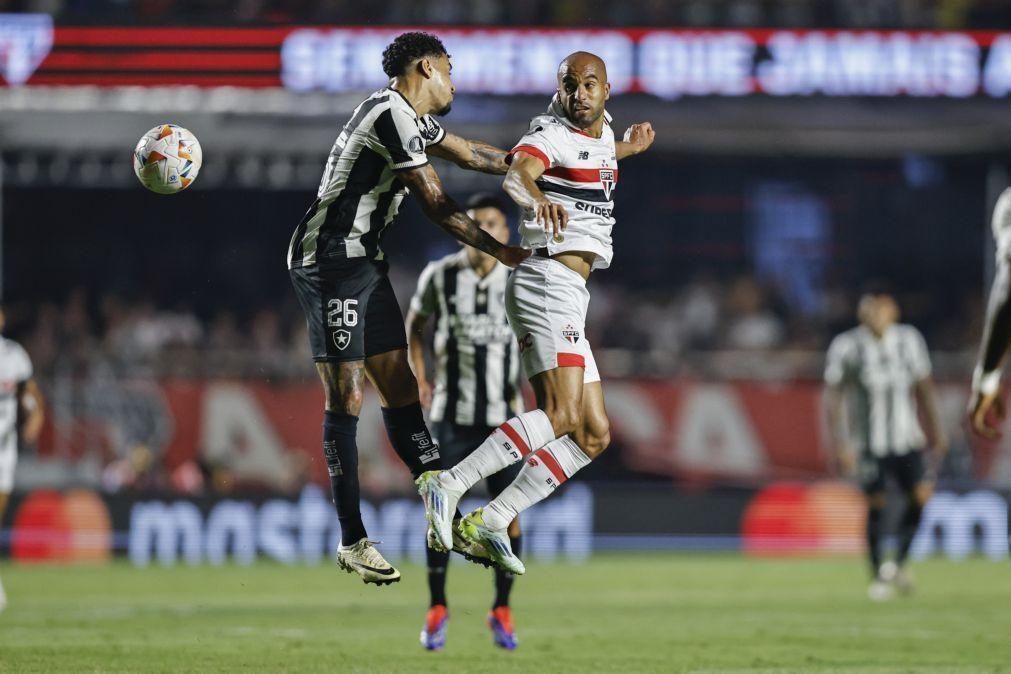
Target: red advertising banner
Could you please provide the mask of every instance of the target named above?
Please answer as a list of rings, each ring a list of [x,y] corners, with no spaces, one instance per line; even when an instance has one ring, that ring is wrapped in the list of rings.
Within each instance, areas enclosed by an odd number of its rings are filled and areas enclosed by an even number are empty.
[[[1011,33],[976,31],[957,32],[812,30],[530,29],[457,28],[427,27],[442,38],[454,59],[454,81],[459,92],[491,94],[544,94],[555,89],[555,67],[561,58],[574,50],[590,48],[606,60],[614,93],[642,92],[665,98],[688,96],[820,96],[1004,97],[1011,89]],[[0,14],[0,73],[8,85],[88,85],[284,87],[294,91],[364,91],[387,83],[381,68],[381,51],[397,34],[417,27],[320,27],[222,28],[200,27],[55,27],[48,15]]]
[[[61,411],[55,400],[51,423],[44,434],[41,453],[52,461],[80,462],[98,456],[103,464],[129,463],[137,447],[150,454],[167,476],[157,487],[185,490],[198,465],[231,484],[289,491],[309,481],[326,485],[326,473],[319,448],[323,398],[316,382],[280,385],[241,381],[170,381],[157,384],[125,382],[81,391],[75,399],[101,399],[102,405]],[[821,389],[817,383],[764,384],[751,382],[709,383],[614,380],[606,384],[607,406],[612,425],[612,452],[620,459],[621,479],[644,473],[697,483],[728,482],[757,485],[779,480],[815,480],[833,474],[824,434]],[[410,491],[410,478],[388,443],[377,399],[367,398],[359,425],[360,465],[364,488],[369,492]],[[971,458],[972,478],[998,484],[1011,484],[1011,453],[997,446],[972,443],[961,428],[966,392],[961,384],[939,386],[941,415],[949,430],[954,451]],[[32,458],[25,455],[22,462],[23,476],[31,484]]]

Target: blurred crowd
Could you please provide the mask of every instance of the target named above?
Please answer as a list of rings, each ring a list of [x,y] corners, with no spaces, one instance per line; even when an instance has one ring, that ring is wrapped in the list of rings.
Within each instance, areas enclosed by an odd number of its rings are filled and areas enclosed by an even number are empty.
[[[183,463],[169,465],[160,454],[175,431],[158,378],[172,378],[184,388],[192,377],[242,378],[259,382],[315,382],[316,376],[308,346],[304,319],[293,297],[246,313],[223,307],[205,315],[184,304],[167,305],[110,294],[94,295],[79,287],[59,302],[5,304],[10,335],[30,352],[53,419],[61,419],[44,439],[48,459],[26,454],[23,473],[39,484],[87,482],[110,492],[155,490],[197,495],[260,487],[293,491],[310,479],[313,453],[291,451],[266,485],[236,470],[245,454],[247,438],[242,433],[216,439]],[[802,313],[770,285],[749,274],[730,278],[704,275],[676,287],[644,290],[617,285],[604,277],[591,279],[591,302],[586,331],[604,377],[764,380],[820,379],[824,351],[831,336],[855,324],[856,291],[827,290],[816,314]],[[939,379],[964,379],[971,368],[972,351],[979,334],[983,303],[969,292],[958,310],[940,316],[929,311],[934,304],[913,294],[898,294],[909,321],[925,330]],[[406,307],[414,288],[417,270],[394,267],[390,275],[402,305]],[[372,467],[379,490],[388,487],[390,475],[381,461]]]
[[[209,23],[213,24],[250,23],[303,23],[477,25],[600,26],[768,27],[921,28],[926,29],[1005,28],[1011,25],[1011,6],[1003,0],[629,0],[624,2],[602,3],[585,0],[389,0],[380,4],[337,0],[0,0],[0,11],[46,12],[67,23]]]
[[[826,290],[815,314],[801,312],[770,285],[749,274],[731,278],[702,275],[679,287],[646,290],[623,287],[605,278],[591,280],[592,299],[587,330],[605,373],[615,375],[789,378],[818,378],[822,354],[832,336],[855,324],[856,290]],[[50,302],[35,306],[13,304],[9,309],[15,334],[29,350],[38,372],[46,376],[83,376],[107,373],[111,376],[218,376],[281,380],[314,375],[303,318],[294,298],[244,314],[225,308],[203,316],[185,305],[168,306],[112,295],[95,296],[77,288],[62,303]],[[978,337],[983,308],[978,292],[967,291],[958,311],[939,313],[928,297],[899,293],[906,320],[922,328],[933,351],[969,353]],[[395,266],[390,274],[403,307],[408,306],[416,278],[415,271]]]

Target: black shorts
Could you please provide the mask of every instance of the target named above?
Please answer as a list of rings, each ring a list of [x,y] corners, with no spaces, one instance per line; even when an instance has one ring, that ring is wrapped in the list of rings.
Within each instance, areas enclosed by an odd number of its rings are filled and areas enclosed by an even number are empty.
[[[387,263],[358,258],[323,263],[289,270],[294,289],[307,320],[309,338],[314,360],[335,362],[361,360],[367,357],[406,347],[405,327],[399,305],[387,275]]]
[[[859,467],[859,479],[863,491],[868,494],[880,493],[885,491],[886,481],[890,476],[905,493],[912,492],[916,485],[925,479],[925,467],[924,452],[920,450],[911,450],[907,453],[902,455],[890,455],[883,457],[878,457],[865,453],[861,457]]]
[[[444,468],[450,468],[474,451],[497,428],[486,426],[466,426],[440,421],[432,425],[433,436],[440,449],[441,460]],[[486,484],[492,499],[503,491],[515,479],[523,464],[521,460],[486,478]]]

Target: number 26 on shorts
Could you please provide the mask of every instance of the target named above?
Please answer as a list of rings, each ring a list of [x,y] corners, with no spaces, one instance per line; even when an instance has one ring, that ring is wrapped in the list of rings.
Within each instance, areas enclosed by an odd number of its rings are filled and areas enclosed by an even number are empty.
[[[358,313],[356,308],[358,304],[358,299],[332,299],[328,301],[327,323],[329,327],[352,327],[357,325],[358,321]]]

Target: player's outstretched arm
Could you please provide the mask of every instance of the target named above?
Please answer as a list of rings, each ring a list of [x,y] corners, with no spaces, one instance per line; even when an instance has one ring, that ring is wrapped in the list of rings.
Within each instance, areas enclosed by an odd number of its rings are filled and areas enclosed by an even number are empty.
[[[549,234],[557,237],[566,229],[568,217],[564,207],[548,200],[536,183],[546,169],[542,159],[521,150],[513,154],[513,159],[503,184],[503,188],[515,202],[525,210],[536,213],[537,220]]]
[[[479,141],[466,139],[446,132],[445,138],[436,145],[431,146],[426,150],[429,154],[452,162],[464,169],[493,174],[505,174],[508,168],[505,160],[507,151]]]
[[[616,156],[617,160],[621,160],[627,157],[645,152],[652,144],[655,138],[655,133],[650,122],[642,122],[631,126],[626,130],[622,140],[615,143]]]
[[[489,254],[508,266],[514,267],[531,254],[522,248],[503,245],[482,229],[465,213],[453,199],[446,194],[436,171],[429,164],[398,173],[399,178],[420,200],[421,206],[427,217],[459,241]]]

